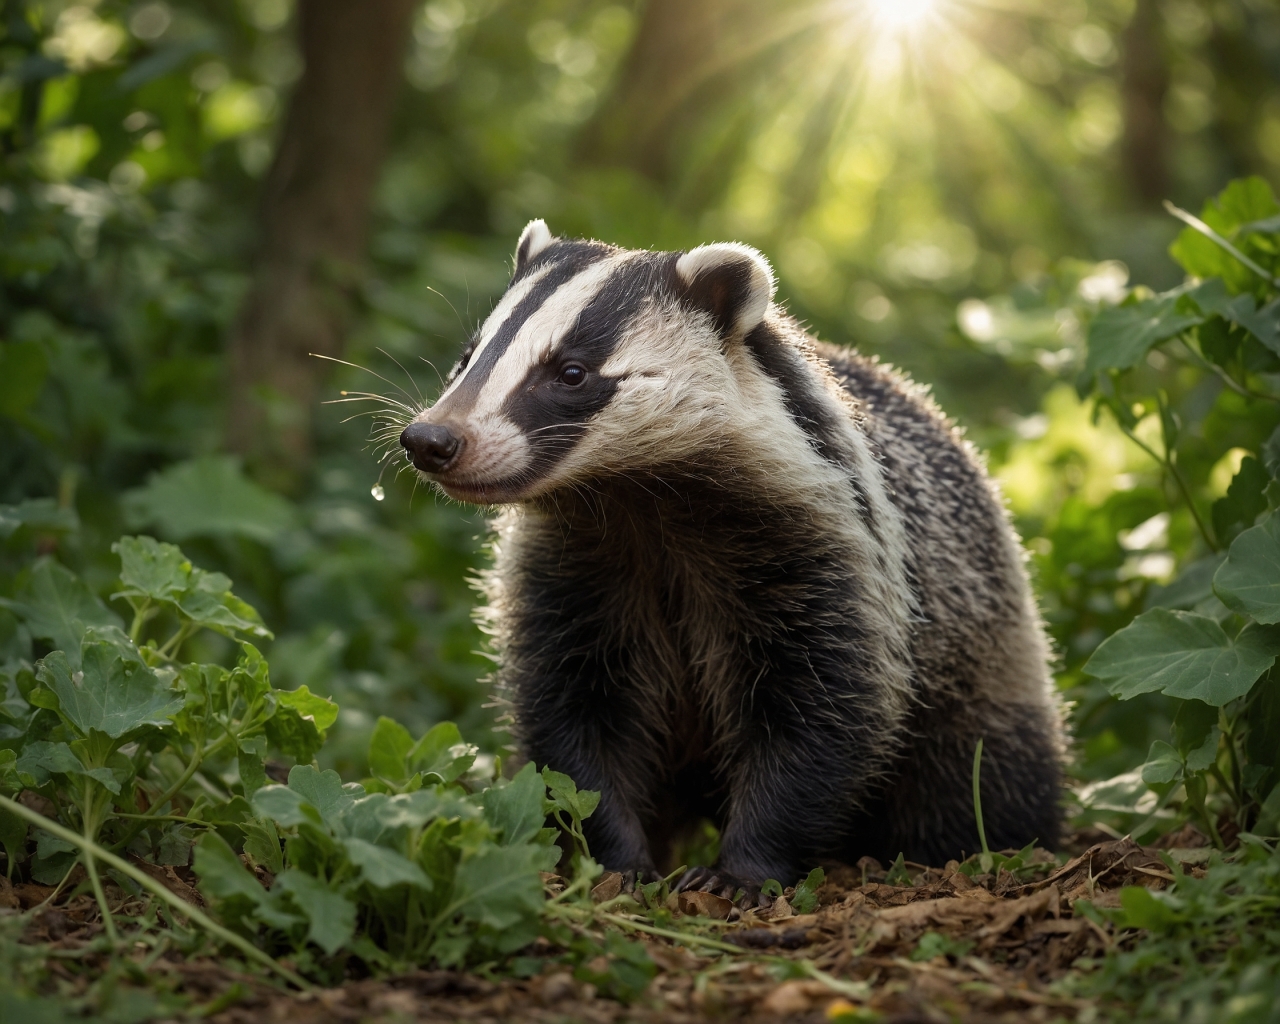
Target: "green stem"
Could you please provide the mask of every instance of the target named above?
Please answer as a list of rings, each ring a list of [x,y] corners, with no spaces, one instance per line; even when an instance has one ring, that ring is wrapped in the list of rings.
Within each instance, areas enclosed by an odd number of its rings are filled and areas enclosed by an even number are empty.
[[[1138,438],[1135,433],[1117,419],[1121,431],[1155,461],[1170,472],[1179,490],[1191,513],[1201,535],[1209,549],[1215,553],[1221,550],[1208,530],[1191,496],[1187,486],[1176,466],[1168,457],[1168,453],[1163,457],[1155,452],[1152,448]]]
[[[989,855],[989,849],[985,831],[980,792],[980,771],[983,746],[983,738],[979,738],[975,751],[972,773],[972,785],[974,812],[983,855]]]
[[[232,738],[229,733],[203,749],[196,745],[191,761],[180,778],[160,797],[151,803],[152,808],[160,808],[166,805],[191,779],[199,768],[202,762],[223,746]],[[112,849],[123,849],[145,826],[145,822],[151,820],[163,820],[165,816],[158,814],[145,813],[140,815],[119,815],[122,817],[134,819],[139,822],[127,832],[124,837],[113,845]]]
[[[1231,255],[1246,267],[1273,285],[1280,287],[1280,278],[1273,277],[1269,272],[1247,256],[1203,221],[1165,199],[1163,206],[1168,212],[1208,238]]]
[[[1183,339],[1179,336],[1178,340],[1197,364],[1215,374],[1232,390],[1244,397],[1273,402],[1280,402],[1280,396],[1270,395],[1256,391],[1241,383],[1223,368],[1208,360]]]
[[[57,837],[73,844],[130,878],[175,911],[187,917],[227,944],[233,946],[247,957],[276,973],[301,990],[312,991],[311,985],[241,936],[216,923],[198,908],[189,904],[138,868],[82,836],[6,797],[0,796],[1,807]]]
[[[158,814],[154,815],[148,814],[132,814],[117,811],[112,815],[117,818],[148,821],[174,821],[206,826],[213,824],[209,821],[178,815]]]
[[[601,919],[619,926],[688,944],[700,944],[724,952],[740,954],[745,951],[742,947],[718,940],[649,925],[634,921],[618,915],[604,913],[595,915]]]
[[[85,798],[82,822],[84,842],[81,857],[89,876],[102,917],[105,930],[113,946],[119,942],[119,937],[91,850],[98,817],[94,807],[95,801],[92,789],[93,783],[86,779],[85,784]]]

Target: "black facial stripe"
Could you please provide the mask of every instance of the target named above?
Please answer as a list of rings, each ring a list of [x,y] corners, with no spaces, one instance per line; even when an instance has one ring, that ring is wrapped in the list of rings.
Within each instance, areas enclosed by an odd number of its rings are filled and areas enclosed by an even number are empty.
[[[601,242],[570,240],[555,240],[538,254],[535,259],[523,261],[517,260],[517,267],[508,287],[509,288],[538,269],[550,263],[572,262],[579,261],[580,269],[601,258],[617,251],[616,247]]]
[[[618,379],[602,376],[599,371],[615,350],[629,324],[660,291],[678,254],[644,254],[638,255],[612,273],[584,308],[558,349],[552,364],[532,367],[504,404],[504,415],[522,429],[534,452],[529,471],[535,477],[543,475],[565,456],[585,434],[587,422],[608,405],[617,389]],[[572,388],[556,382],[560,367],[568,361],[580,363],[589,371],[586,382]]]
[[[588,267],[614,252],[612,248],[599,243],[557,242],[549,246],[530,267],[553,263],[548,271],[517,304],[488,345],[481,351],[479,361],[470,367],[459,366],[459,373],[465,368],[469,371],[450,400],[465,408],[475,401],[491,373],[524,324],[559,288]],[[529,271],[526,267],[521,276]]]
[[[809,437],[818,453],[830,463],[843,465],[836,440],[839,435],[840,423],[820,382],[805,357],[784,339],[765,321],[746,336],[744,343],[760,367],[781,388],[788,414]]]

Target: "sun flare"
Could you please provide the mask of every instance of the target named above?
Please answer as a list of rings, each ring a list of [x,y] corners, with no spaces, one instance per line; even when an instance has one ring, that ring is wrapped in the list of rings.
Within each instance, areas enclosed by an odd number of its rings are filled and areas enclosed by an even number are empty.
[[[896,33],[906,33],[922,25],[936,13],[938,6],[938,0],[865,0],[867,10],[873,23],[883,31]]]

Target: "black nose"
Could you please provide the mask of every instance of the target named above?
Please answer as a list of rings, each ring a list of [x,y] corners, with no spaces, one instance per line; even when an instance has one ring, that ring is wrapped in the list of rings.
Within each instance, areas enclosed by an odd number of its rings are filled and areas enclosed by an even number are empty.
[[[422,422],[415,422],[406,427],[400,437],[400,443],[406,450],[415,467],[425,472],[438,472],[444,469],[457,452],[460,444],[459,439],[447,426]]]

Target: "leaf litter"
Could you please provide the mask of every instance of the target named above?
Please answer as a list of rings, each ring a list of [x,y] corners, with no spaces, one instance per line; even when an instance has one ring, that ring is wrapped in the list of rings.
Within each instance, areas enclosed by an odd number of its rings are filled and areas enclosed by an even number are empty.
[[[813,911],[796,914],[797,888],[745,912],[718,895],[659,891],[666,929],[685,941],[629,930],[633,941],[612,948],[598,921],[577,930],[594,938],[580,959],[541,936],[521,955],[517,978],[483,964],[471,971],[422,969],[380,978],[363,977],[304,993],[289,991],[227,958],[195,954],[179,940],[159,949],[153,935],[137,942],[129,962],[142,969],[158,1016],[194,1014],[226,1024],[289,1020],[292,1024],[368,1021],[700,1021],[708,1019],[918,1022],[1094,1020],[1100,1007],[1061,984],[1083,959],[1098,958],[1117,942],[1118,929],[1099,912],[1117,905],[1126,886],[1160,891],[1172,880],[1169,851],[1141,846],[1126,838],[1095,843],[1063,864],[1041,849],[988,855],[1005,863],[985,873],[978,857],[936,868],[901,861],[890,870],[867,858],[855,866],[833,866],[816,887]],[[0,878],[0,923],[28,911],[22,942],[43,956],[65,988],[85,988],[84,976],[63,966],[76,959],[89,969],[108,969],[97,902],[86,894],[46,903],[54,888],[30,883],[15,886]],[[641,926],[654,919],[642,906],[649,894],[626,895],[618,873],[605,873],[591,892],[600,913]],[[190,868],[147,865],[148,872],[189,903],[204,905]],[[120,922],[154,913],[143,900],[108,882],[107,899]],[[633,991],[617,991],[617,967],[644,960]],[[569,884],[557,875],[544,873],[545,891],[553,898]],[[1175,838],[1193,845],[1205,841],[1192,829]],[[1175,852],[1185,861],[1198,860],[1192,849]],[[890,884],[905,872],[910,884]],[[258,885],[272,881],[258,868]]]

